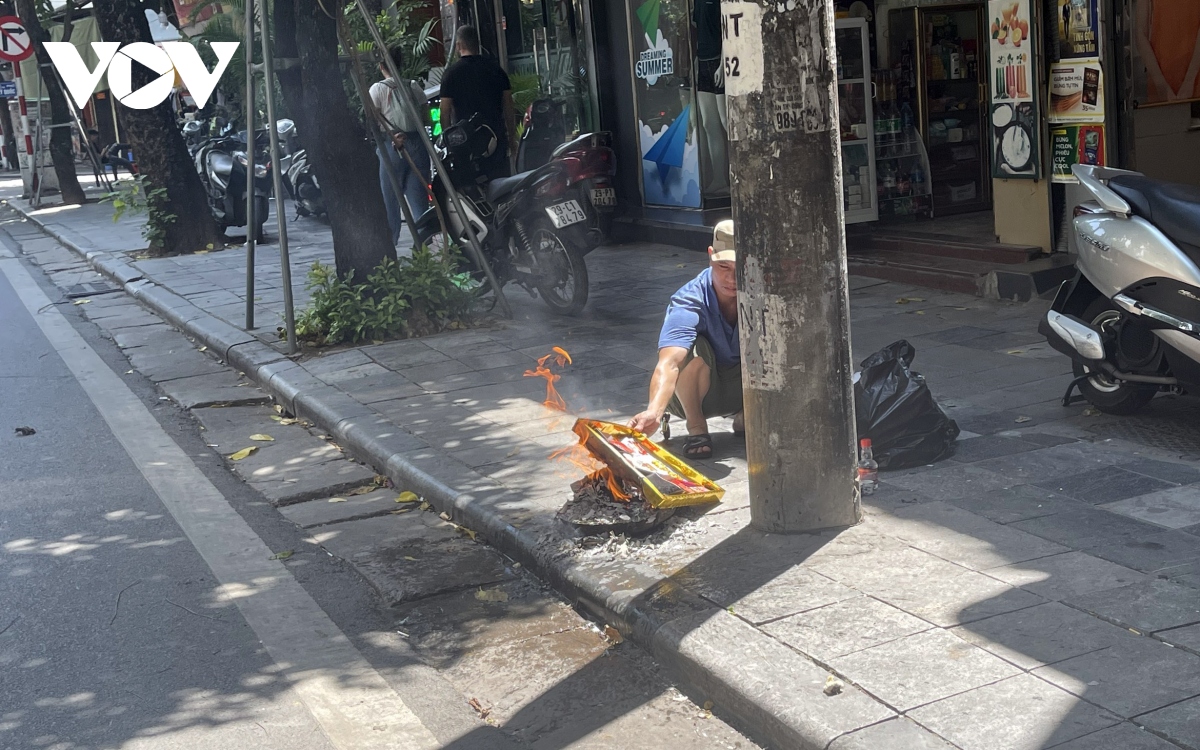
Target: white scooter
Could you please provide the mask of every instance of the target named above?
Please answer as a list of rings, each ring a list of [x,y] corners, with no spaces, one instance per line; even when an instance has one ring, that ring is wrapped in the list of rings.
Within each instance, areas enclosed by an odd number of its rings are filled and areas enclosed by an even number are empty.
[[[1150,179],[1137,172],[1086,165],[1074,165],[1073,173],[1094,198],[1074,208],[1074,229],[1078,242],[1077,277],[1063,284],[1039,329],[1051,346],[1073,359],[1075,376],[1064,397],[1064,405],[1070,405],[1075,387],[1099,410],[1114,415],[1129,415],[1144,406],[1160,391],[1200,392],[1200,188]]]

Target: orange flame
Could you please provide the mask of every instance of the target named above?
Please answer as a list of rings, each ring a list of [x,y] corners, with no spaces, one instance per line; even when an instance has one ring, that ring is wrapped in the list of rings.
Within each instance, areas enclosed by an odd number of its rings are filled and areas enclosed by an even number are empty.
[[[549,459],[569,463],[582,470],[589,481],[598,478],[604,479],[610,492],[617,501],[626,502],[631,499],[631,495],[624,491],[612,470],[605,464],[596,458],[585,446],[582,440],[566,447],[556,450],[550,454]]]
[[[561,375],[553,371],[547,364],[552,361],[560,369],[573,363],[569,353],[560,347],[554,346],[551,353],[538,359],[536,369],[524,371],[524,377],[544,377],[547,382],[546,400],[542,404],[548,408],[557,411],[567,412],[567,406],[565,401],[555,388],[555,383],[561,379]]]

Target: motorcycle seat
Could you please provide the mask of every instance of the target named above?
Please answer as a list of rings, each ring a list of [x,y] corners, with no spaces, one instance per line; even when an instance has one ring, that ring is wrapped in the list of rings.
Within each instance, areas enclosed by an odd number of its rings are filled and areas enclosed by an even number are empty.
[[[512,193],[533,171],[527,171],[510,177],[495,179],[490,181],[486,187],[486,193],[488,200],[494,204],[504,197]]]
[[[1153,224],[1195,261],[1200,263],[1200,188],[1148,178],[1140,175],[1123,175],[1110,179],[1109,187],[1131,205],[1134,214],[1143,218]]]
[[[216,174],[222,176],[227,176],[231,174],[233,166],[233,162],[232,157],[225,153],[213,151],[208,156],[208,161],[210,169]]]

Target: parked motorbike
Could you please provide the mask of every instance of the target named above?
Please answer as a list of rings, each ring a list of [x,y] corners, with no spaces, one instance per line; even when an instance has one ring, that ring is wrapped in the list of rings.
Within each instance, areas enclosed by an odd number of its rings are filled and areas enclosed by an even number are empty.
[[[264,226],[269,214],[269,202],[272,192],[272,181],[267,147],[268,135],[265,130],[255,133],[254,144],[249,146],[245,132],[232,133],[232,125],[227,125],[218,136],[202,144],[194,154],[194,163],[207,190],[209,207],[219,226],[223,229],[233,226],[247,226],[246,189],[247,148],[255,148],[254,180],[255,222],[255,241],[265,240]]]
[[[1073,390],[1078,387],[1084,398],[1105,414],[1126,415],[1136,412],[1161,391],[1181,393],[1200,388],[1200,189],[1148,178],[1137,172],[1087,165],[1073,165],[1073,173],[1094,198],[1074,208],[1074,229],[1078,242],[1077,276],[1060,287],[1052,307],[1038,327],[1051,346],[1072,359],[1075,377],[1064,396],[1064,405],[1071,403]]]
[[[280,164],[282,182],[288,194],[292,199],[296,208],[297,218],[310,215],[321,215],[327,212],[320,186],[308,160],[307,153],[300,145],[294,122],[288,118],[276,122],[276,127],[282,153]]]
[[[566,315],[578,314],[586,304],[590,290],[584,256],[604,240],[616,200],[610,177],[616,172],[609,132],[586,134],[556,148],[548,164],[507,178],[488,181],[480,165],[498,146],[495,132],[476,118],[453,125],[443,133],[439,153],[453,185],[459,193],[465,213],[483,247],[486,259],[501,285],[510,280],[539,295],[555,313]],[[467,243],[464,221],[459,217],[440,180],[434,179],[432,187],[452,242],[464,248]],[[425,245],[435,244],[442,230],[436,206],[417,219],[418,236]]]

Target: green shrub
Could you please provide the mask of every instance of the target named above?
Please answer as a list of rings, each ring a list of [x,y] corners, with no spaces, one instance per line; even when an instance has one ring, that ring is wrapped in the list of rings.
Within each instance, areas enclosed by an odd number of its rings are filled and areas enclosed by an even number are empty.
[[[297,316],[297,337],[320,344],[356,343],[365,340],[421,336],[469,324],[478,285],[469,274],[458,272],[459,255],[454,250],[444,258],[422,247],[414,250],[412,257],[385,261],[370,274],[365,283],[355,283],[352,279],[339,279],[333,268],[316,262],[309,272],[307,286],[312,292],[311,303]]]

